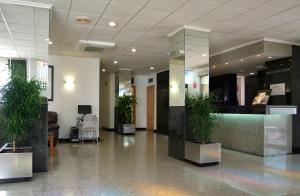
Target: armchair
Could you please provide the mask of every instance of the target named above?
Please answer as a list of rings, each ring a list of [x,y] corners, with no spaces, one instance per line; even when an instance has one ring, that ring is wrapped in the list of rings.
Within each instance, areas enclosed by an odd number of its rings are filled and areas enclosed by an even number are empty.
[[[57,114],[58,113],[49,111],[48,114],[48,132],[50,132],[54,134],[54,145],[56,145],[58,139],[60,126],[57,123],[58,119]]]

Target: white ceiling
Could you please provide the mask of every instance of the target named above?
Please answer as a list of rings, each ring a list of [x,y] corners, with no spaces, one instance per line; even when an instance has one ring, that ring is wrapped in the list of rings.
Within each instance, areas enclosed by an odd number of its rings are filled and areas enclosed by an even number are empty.
[[[48,58],[48,43],[45,39],[49,37],[49,9],[35,8],[26,6],[6,4],[0,4],[1,11],[4,17],[0,16],[0,56],[3,57],[30,58],[28,57],[35,58],[45,60]],[[4,20],[4,19],[7,21],[7,27]]]
[[[103,63],[109,67],[113,67],[113,60],[117,59],[119,63],[117,67],[126,68],[132,68],[138,73],[150,73],[149,67],[154,66],[156,71],[161,69],[165,69],[168,65],[168,40],[166,34],[183,25],[190,25],[212,29],[210,36],[210,54],[215,53],[240,44],[264,37],[270,37],[283,40],[296,42],[300,41],[300,0],[36,0],[35,2],[51,4],[54,6],[51,18],[50,31],[50,36],[54,44],[50,46],[50,54],[70,55],[79,56],[100,56],[92,53],[80,52],[75,49],[79,39],[86,39],[100,41],[112,41],[117,44],[117,48],[105,50],[102,55]],[[85,25],[80,25],[75,21],[75,17],[81,15],[91,17],[92,23]],[[117,28],[111,28],[106,24],[112,20],[118,23]],[[130,50],[134,47],[138,50],[133,54]]]

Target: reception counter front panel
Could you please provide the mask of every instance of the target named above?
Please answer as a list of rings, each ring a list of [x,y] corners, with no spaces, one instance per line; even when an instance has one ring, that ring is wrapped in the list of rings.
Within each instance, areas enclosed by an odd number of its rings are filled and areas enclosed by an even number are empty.
[[[221,121],[220,119],[218,126],[214,130],[213,141],[222,143],[222,147],[238,151],[261,156],[269,156],[287,154],[292,153],[292,115],[297,113],[297,107],[293,106],[266,106],[264,114],[255,113],[255,114],[220,113]]]

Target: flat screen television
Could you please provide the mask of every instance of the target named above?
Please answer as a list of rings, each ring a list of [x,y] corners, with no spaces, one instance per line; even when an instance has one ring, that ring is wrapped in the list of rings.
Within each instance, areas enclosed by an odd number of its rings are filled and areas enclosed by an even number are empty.
[[[78,105],[78,114],[84,114],[82,115],[91,114],[92,113],[92,109],[91,105]]]

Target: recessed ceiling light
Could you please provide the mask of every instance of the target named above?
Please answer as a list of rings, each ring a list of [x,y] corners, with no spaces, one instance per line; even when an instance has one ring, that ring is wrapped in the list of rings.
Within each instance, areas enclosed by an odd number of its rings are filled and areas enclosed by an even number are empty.
[[[154,70],[154,67],[150,67],[150,70]]]
[[[245,60],[242,58],[239,60],[242,62]]]
[[[48,44],[51,45],[54,43],[52,41],[48,41]]]
[[[107,70],[104,68],[103,67],[102,72],[105,72]]]
[[[130,50],[134,53],[137,51],[135,50],[137,49],[133,48]]]
[[[51,40],[48,38],[44,39],[48,42]]]
[[[226,61],[225,65],[229,65],[228,61],[227,63]]]
[[[208,55],[205,53],[203,53],[202,56],[205,57]]]
[[[256,73],[251,72],[250,75],[254,75]]]
[[[267,58],[272,59],[272,57],[270,56]]]
[[[117,23],[113,21],[111,21],[107,24],[111,27],[116,27],[117,25]]]
[[[213,69],[216,69],[216,66],[214,64]]]
[[[82,25],[87,24],[91,22],[91,20],[89,17],[83,16],[78,16],[77,15],[76,20],[79,24],[84,24]]]
[[[118,61],[116,60],[115,59],[113,63],[115,64],[118,64]]]

